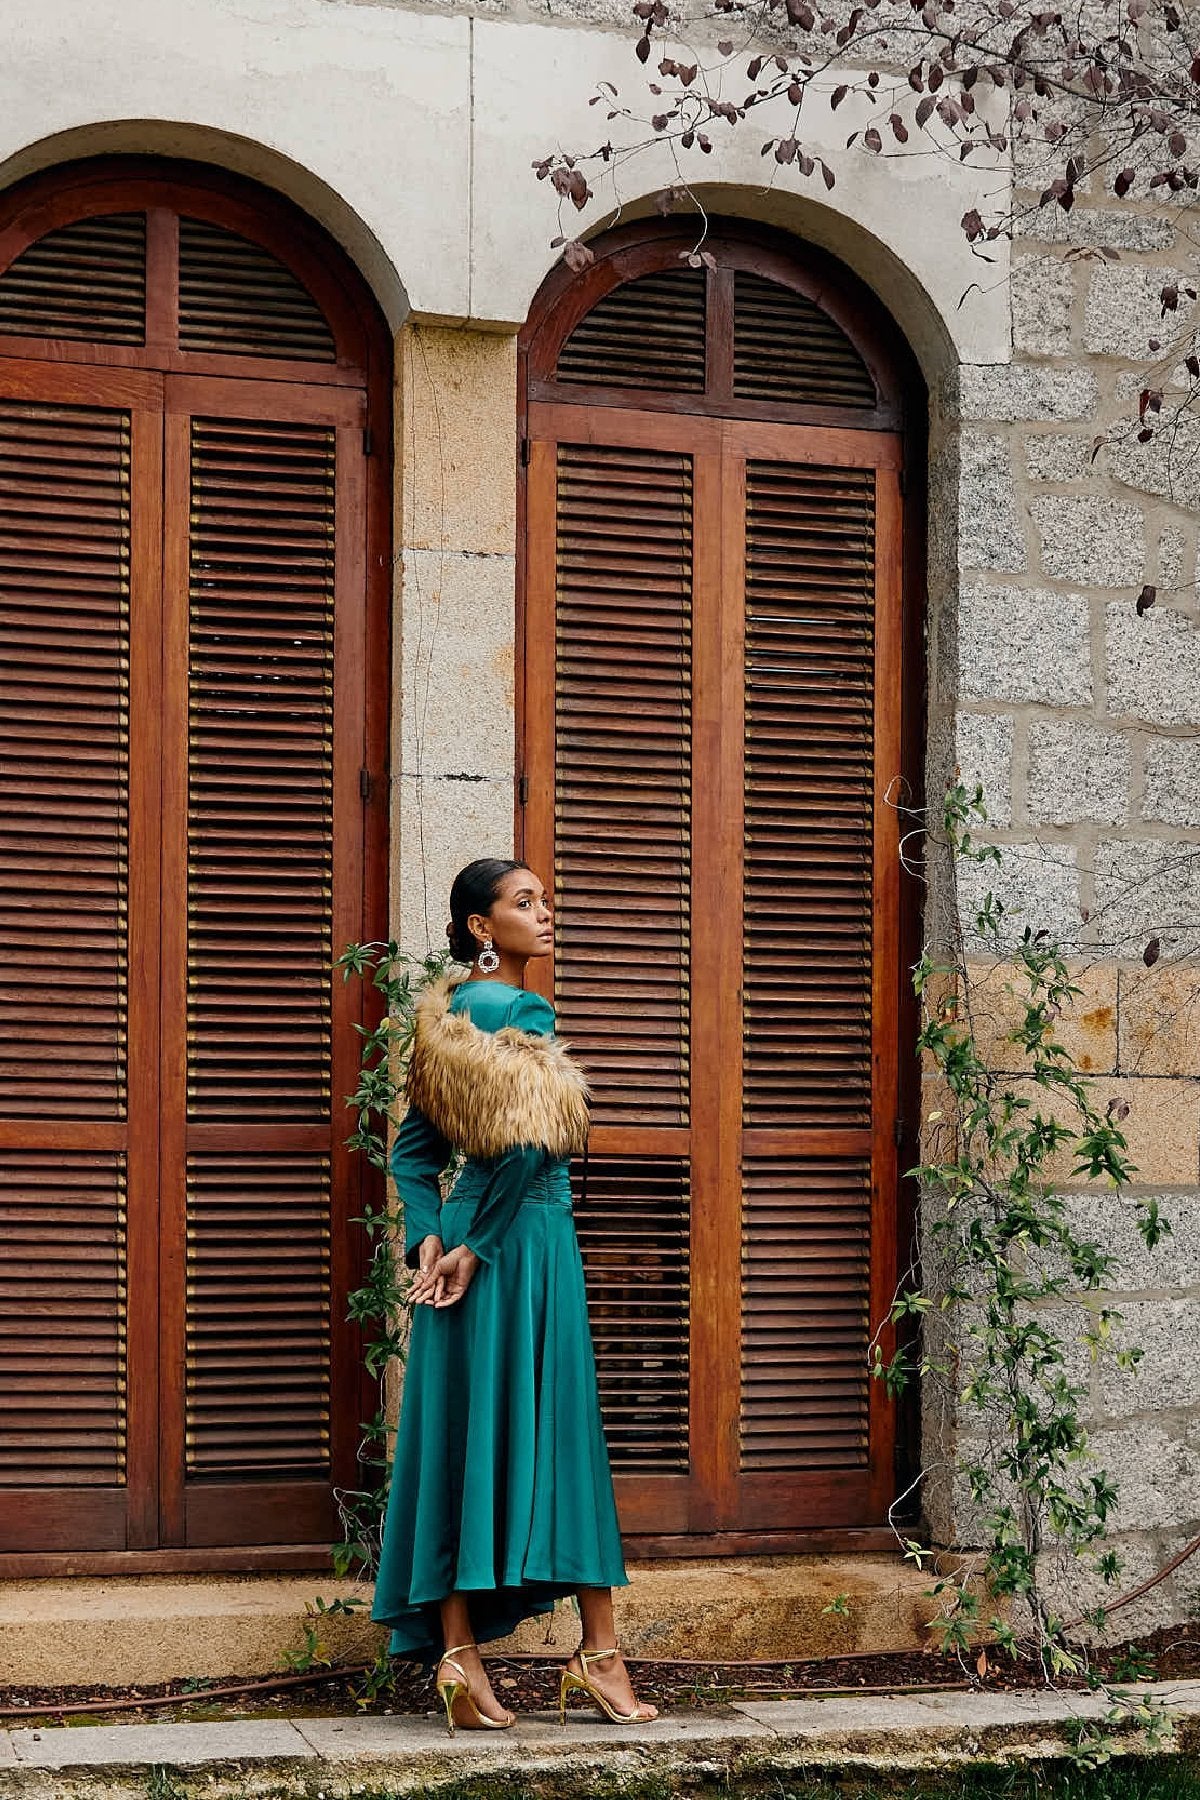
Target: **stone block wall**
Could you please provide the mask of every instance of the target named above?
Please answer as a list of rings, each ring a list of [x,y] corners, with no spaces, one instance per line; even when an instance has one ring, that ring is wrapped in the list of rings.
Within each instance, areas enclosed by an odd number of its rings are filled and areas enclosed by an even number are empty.
[[[1200,949],[1200,611],[1197,607],[1196,542],[1200,471],[1190,423],[1142,447],[1134,441],[1138,388],[1164,379],[1146,374],[1151,339],[1167,344],[1188,322],[1163,324],[1157,295],[1165,280],[1197,276],[1186,238],[1170,218],[1115,202],[1077,206],[1070,214],[1038,212],[1015,243],[1012,267],[1013,362],[964,368],[945,380],[935,408],[935,454],[956,458],[955,532],[935,531],[934,584],[940,605],[932,629],[930,792],[939,793],[952,763],[986,786],[990,812],[1032,892],[1042,890],[1042,863],[1053,865],[1054,918],[1039,917],[1091,955],[1138,956],[1154,935],[1164,955],[1187,956]],[[1140,617],[1133,603],[1144,582],[1157,588],[1156,604]]]
[[[1179,220],[1095,197],[1070,213],[1038,211],[1014,245],[1011,288],[1014,356],[1010,364],[960,369],[934,396],[934,453],[951,472],[955,526],[933,524],[931,565],[929,794],[936,799],[954,769],[983,784],[1002,867],[972,871],[957,897],[964,927],[989,886],[1012,908],[1015,929],[1048,927],[1067,946],[1083,993],[1061,1031],[1101,1101],[1129,1107],[1122,1124],[1137,1171],[1135,1192],[1157,1195],[1175,1233],[1150,1253],[1133,1228],[1133,1199],[1063,1177],[1079,1227],[1120,1259],[1111,1302],[1125,1315],[1124,1340],[1145,1350],[1141,1370],[1126,1375],[1091,1363],[1081,1343],[1071,1373],[1084,1384],[1094,1448],[1121,1488],[1113,1539],[1126,1564],[1117,1591],[1141,1583],[1200,1531],[1200,1190],[1200,609],[1197,604],[1198,435],[1190,424],[1144,447],[1134,442],[1138,391],[1169,374],[1146,375],[1152,337],[1167,344],[1181,322],[1162,321],[1158,291],[1173,274],[1196,281],[1197,264]],[[1113,1632],[1137,1632],[1200,1610],[1200,1557],[1113,1619]],[[985,1046],[998,1069],[1017,1066],[1004,978],[977,942],[972,966]],[[969,1509],[947,1479],[930,1493],[930,1513],[945,1539],[969,1535]],[[931,1409],[925,1429],[929,1452],[950,1450],[967,1421]],[[1156,603],[1140,618],[1134,603],[1144,583],[1157,587]],[[1076,1572],[1063,1585],[1075,1601],[1114,1597],[1081,1593]],[[943,1096],[932,1086],[925,1110],[940,1113]]]
[[[392,920],[403,948],[419,953],[444,946],[450,884],[457,870],[478,855],[512,856],[514,818],[514,639],[516,463],[516,339],[508,334],[409,325],[397,341],[397,433],[399,584],[394,672],[393,841],[400,849],[393,865]]]

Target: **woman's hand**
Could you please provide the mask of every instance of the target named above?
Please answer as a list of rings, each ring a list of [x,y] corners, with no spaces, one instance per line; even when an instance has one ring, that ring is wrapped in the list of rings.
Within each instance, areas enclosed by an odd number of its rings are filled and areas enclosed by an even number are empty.
[[[433,1274],[438,1283],[439,1291],[431,1303],[436,1307],[442,1308],[454,1305],[463,1298],[480,1264],[480,1259],[464,1245],[459,1245],[444,1254],[434,1266]]]
[[[429,1235],[422,1240],[418,1248],[418,1270],[409,1291],[409,1299],[415,1304],[435,1303],[442,1291],[443,1283],[434,1273],[436,1266],[445,1253],[441,1238],[436,1235]]]

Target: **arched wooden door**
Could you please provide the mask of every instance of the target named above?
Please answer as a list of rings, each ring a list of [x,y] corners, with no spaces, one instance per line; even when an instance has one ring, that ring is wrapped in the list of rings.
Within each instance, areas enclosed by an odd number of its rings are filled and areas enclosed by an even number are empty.
[[[306,1555],[337,1534],[333,1485],[353,1475],[361,1401],[355,1339],[345,1319],[360,1174],[345,1146],[361,996],[331,969],[343,944],[378,930],[385,848],[386,589],[387,474],[369,443],[387,444],[388,343],[369,298],[332,244],[300,215],[264,193],[195,168],[121,160],[66,169],[0,198],[0,792],[5,874],[0,927],[0,1552],[157,1552],[160,1566],[228,1546],[262,1563]]]
[[[586,1208],[579,1215],[604,1404],[624,1527],[641,1551],[785,1547],[882,1526],[896,1489],[897,1425],[882,1385],[867,1375],[870,1332],[887,1314],[896,1274],[907,916],[900,878],[897,788],[920,699],[903,491],[920,427],[919,383],[880,306],[836,265],[777,238],[716,225],[693,263],[694,224],[635,228],[599,241],[591,268],[549,280],[523,337],[525,492],[521,821],[525,855],[554,882],[559,918],[554,1000],[597,1090]]]

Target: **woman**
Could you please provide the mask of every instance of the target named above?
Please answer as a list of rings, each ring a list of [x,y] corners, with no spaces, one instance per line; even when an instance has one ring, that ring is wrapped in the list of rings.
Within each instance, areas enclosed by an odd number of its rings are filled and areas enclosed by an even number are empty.
[[[390,1625],[392,1654],[437,1662],[437,1681],[449,1727],[502,1728],[515,1722],[493,1693],[477,1649],[572,1591],[578,1595],[583,1639],[561,1676],[560,1713],[571,1691],[585,1691],[613,1722],[648,1721],[657,1710],[636,1700],[616,1641],[610,1588],[627,1583],[601,1417],[569,1180],[569,1161],[587,1142],[587,1090],[582,1074],[554,1035],[554,1008],[520,986],[527,961],[552,953],[551,913],[542,884],[523,863],[482,858],[461,871],[451,889],[450,949],[456,960],[473,964],[467,977],[442,978],[419,999],[407,1080],[409,1106],[389,1158],[404,1213],[406,1263],[414,1269],[412,1326],[373,1618]],[[468,1158],[443,1205],[439,1177],[457,1148]]]

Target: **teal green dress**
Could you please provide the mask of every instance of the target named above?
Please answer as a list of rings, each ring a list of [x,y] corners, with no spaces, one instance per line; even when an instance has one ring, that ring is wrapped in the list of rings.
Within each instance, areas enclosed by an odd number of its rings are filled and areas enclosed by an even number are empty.
[[[454,1149],[428,1119],[411,1105],[395,1138],[389,1164],[404,1211],[406,1262],[415,1268],[422,1238],[437,1234],[447,1248],[466,1243],[481,1263],[463,1299],[450,1308],[414,1307],[372,1618],[391,1626],[390,1651],[398,1657],[431,1662],[443,1649],[437,1603],[453,1591],[466,1591],[477,1641],[494,1640],[580,1586],[609,1587],[627,1584],[607,1449],[603,1433],[580,1254],[574,1225],[568,1159],[520,1145],[489,1162],[467,1159],[443,1205],[438,1181]],[[553,1033],[555,1013],[545,999],[496,981],[467,981],[454,989],[449,1008],[488,1032],[507,1026],[534,1033]]]

